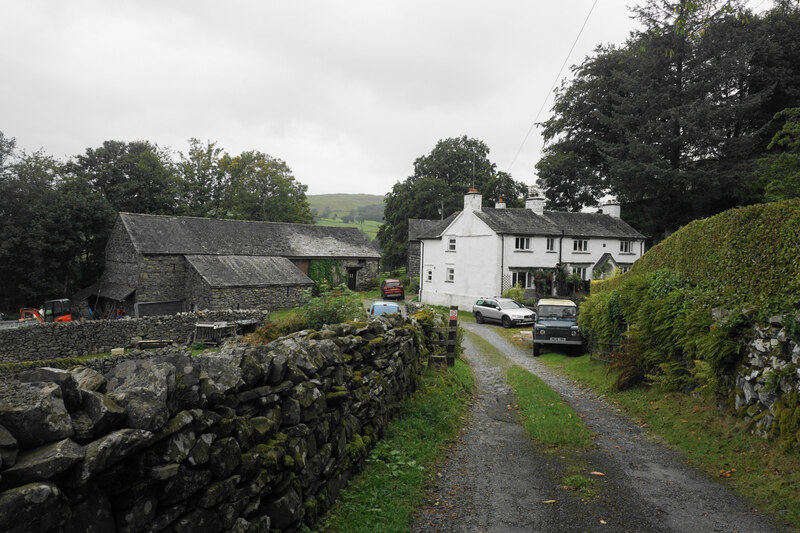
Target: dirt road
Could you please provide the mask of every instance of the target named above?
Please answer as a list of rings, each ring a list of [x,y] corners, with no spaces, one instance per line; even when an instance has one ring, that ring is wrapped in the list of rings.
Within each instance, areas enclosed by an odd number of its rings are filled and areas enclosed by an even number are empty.
[[[634,423],[593,393],[550,371],[526,351],[512,345],[494,332],[495,326],[461,323],[466,329],[479,335],[499,349],[510,361],[537,375],[564,398],[597,436],[595,449],[575,457],[565,457],[537,449],[516,419],[515,399],[504,377],[502,368],[481,355],[473,344],[467,340],[465,357],[475,371],[477,390],[466,426],[438,475],[438,481],[411,530],[418,532],[564,532],[593,531],[760,532],[781,531],[780,527],[755,512],[741,499],[715,481],[687,466],[683,457],[653,440]],[[578,493],[564,488],[561,480],[575,469],[576,464],[588,472],[602,472],[594,497],[582,498]]]

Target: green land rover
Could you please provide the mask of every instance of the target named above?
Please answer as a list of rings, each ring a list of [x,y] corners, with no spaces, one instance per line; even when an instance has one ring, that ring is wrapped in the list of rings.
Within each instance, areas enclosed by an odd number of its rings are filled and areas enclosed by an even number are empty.
[[[538,301],[537,306],[536,319],[533,329],[533,356],[539,356],[543,345],[561,345],[572,348],[577,353],[583,344],[583,337],[577,323],[577,305],[569,299],[543,298]]]

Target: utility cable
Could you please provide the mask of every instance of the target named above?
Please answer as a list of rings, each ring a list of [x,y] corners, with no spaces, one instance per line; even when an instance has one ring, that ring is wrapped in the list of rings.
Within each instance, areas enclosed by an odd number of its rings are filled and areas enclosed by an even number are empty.
[[[596,5],[599,0],[594,0],[594,1],[578,33],[555,78],[549,90],[546,94],[543,102],[522,142],[514,156],[508,168],[507,172],[510,174],[512,168],[522,150],[530,135],[536,125],[541,114],[562,73],[564,68],[568,61]]]

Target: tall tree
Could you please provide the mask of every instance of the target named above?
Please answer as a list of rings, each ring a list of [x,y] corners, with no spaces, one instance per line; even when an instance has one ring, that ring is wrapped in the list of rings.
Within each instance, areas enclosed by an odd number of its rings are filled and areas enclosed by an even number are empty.
[[[388,267],[404,265],[407,250],[408,230],[408,218],[434,219],[445,218],[462,207],[464,195],[472,186],[483,192],[483,204],[492,206],[502,197],[510,207],[521,206],[527,187],[522,183],[514,181],[508,173],[497,171],[496,165],[489,160],[489,147],[480,140],[464,136],[440,140],[429,154],[419,157],[414,164],[414,173],[404,181],[396,183],[384,199],[384,224],[378,232],[378,238],[381,244],[384,264]]]
[[[783,127],[777,132],[768,146],[770,153],[759,160],[759,174],[765,185],[765,196],[767,200],[782,200],[800,197],[800,107],[787,109],[777,114],[776,120],[785,119]]]
[[[545,138],[550,142],[537,166],[541,184],[551,205],[575,209],[594,204],[602,195],[610,194],[631,205],[622,213],[639,217],[639,228],[652,235],[670,230],[695,218],[760,199],[760,184],[753,174],[755,163],[766,144],[762,141],[765,127],[774,111],[764,118],[779,83],[765,83],[768,62],[758,59],[770,38],[760,18],[741,10],[741,2],[650,0],[633,10],[643,29],[633,32],[623,48],[601,47],[575,70],[575,78],[560,88],[553,108],[554,116],[544,124]],[[792,68],[787,63],[780,79],[789,80]],[[799,37],[792,36],[796,48]]]
[[[78,289],[91,283],[99,276],[102,265],[102,251],[113,220],[113,210],[104,197],[87,182],[73,177],[64,179],[62,163],[41,152],[17,154],[0,178],[0,263],[0,306],[6,310],[21,306],[39,305],[48,298],[69,296]]]
[[[226,174],[229,184],[225,201],[225,210],[232,218],[267,221],[306,223],[313,223],[313,217],[306,195],[307,186],[296,181],[288,165],[283,161],[258,151],[247,151],[233,158],[226,154],[221,158],[220,165]]]
[[[175,214],[176,208],[177,185],[171,161],[166,151],[146,141],[123,142],[117,141],[105,141],[101,147],[87,149],[85,154],[77,156],[74,163],[68,166],[70,171],[89,180],[93,185],[103,193],[115,210],[127,212],[155,214]]]
[[[225,216],[222,204],[227,184],[226,175],[219,162],[224,151],[214,143],[209,141],[204,144],[195,138],[190,138],[188,154],[180,153],[180,160],[177,166],[178,170],[181,195],[181,212],[186,215],[204,217],[221,218]]]

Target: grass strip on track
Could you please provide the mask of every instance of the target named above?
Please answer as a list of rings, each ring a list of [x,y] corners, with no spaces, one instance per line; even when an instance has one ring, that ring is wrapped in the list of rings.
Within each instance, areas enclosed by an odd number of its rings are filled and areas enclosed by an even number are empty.
[[[322,532],[407,532],[414,515],[423,503],[426,487],[435,473],[435,464],[441,459],[448,444],[458,435],[474,383],[474,379],[468,365],[459,359],[451,370],[427,369],[423,375],[421,387],[403,403],[400,414],[389,422],[383,439],[379,441],[370,453],[366,467],[342,493],[318,529]]]
[[[640,426],[645,427],[686,456],[687,463],[717,478],[760,508],[775,513],[779,519],[787,521],[795,528],[800,529],[800,500],[797,495],[797,489],[800,485],[800,456],[797,451],[786,453],[777,444],[750,433],[741,420],[720,412],[714,401],[680,393],[666,392],[644,387],[618,392],[612,390],[613,376],[608,375],[605,364],[590,359],[588,355],[575,358],[551,353],[541,355],[541,362],[587,385],[627,412]]]
[[[522,425],[534,441],[547,446],[587,449],[593,446],[593,434],[584,424],[571,407],[567,405],[561,397],[544,383],[541,379],[519,366],[512,366],[507,372],[509,383],[517,398]]]

